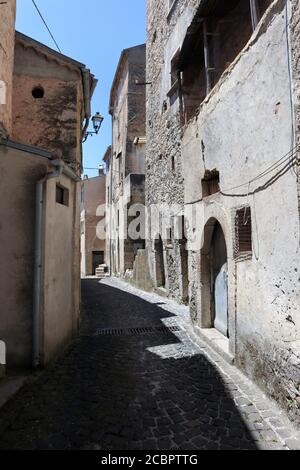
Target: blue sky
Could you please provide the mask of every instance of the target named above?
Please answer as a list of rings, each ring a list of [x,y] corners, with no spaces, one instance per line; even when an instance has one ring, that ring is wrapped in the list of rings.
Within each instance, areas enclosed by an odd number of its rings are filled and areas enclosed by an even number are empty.
[[[146,0],[35,0],[48,24],[59,46],[63,53],[87,65],[99,80],[98,86],[93,99],[93,113],[98,111],[106,118],[99,136],[92,136],[84,146],[84,167],[97,167],[101,161],[107,147],[111,142],[111,121],[108,111],[108,104],[110,89],[121,51],[125,48],[145,42],[146,18]],[[53,48],[53,42],[30,0],[17,0],[17,30]],[[98,172],[92,171],[84,171],[91,176],[95,176]]]

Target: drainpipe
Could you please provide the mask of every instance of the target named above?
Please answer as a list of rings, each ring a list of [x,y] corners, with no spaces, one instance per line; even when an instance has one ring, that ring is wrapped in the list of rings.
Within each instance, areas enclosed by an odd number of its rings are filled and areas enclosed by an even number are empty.
[[[259,22],[259,16],[258,9],[257,0],[250,0],[251,18],[252,23],[253,31],[255,30]]]
[[[85,115],[84,113],[85,120],[85,124],[82,131],[82,139],[84,138],[89,125],[91,114],[91,99],[98,82],[95,78],[93,78],[92,85],[91,87],[91,74],[89,69],[83,68],[81,69],[82,77],[83,89],[84,103],[84,107]]]
[[[36,210],[35,233],[34,258],[34,282],[33,305],[33,316],[32,339],[32,364],[33,368],[38,368],[40,365],[40,342],[41,320],[41,299],[42,277],[42,269],[43,265],[42,260],[43,234],[44,199],[44,183],[51,179],[60,177],[63,174],[76,182],[80,182],[80,178],[61,160],[54,160],[49,163],[56,169],[47,174],[40,180],[36,183]]]

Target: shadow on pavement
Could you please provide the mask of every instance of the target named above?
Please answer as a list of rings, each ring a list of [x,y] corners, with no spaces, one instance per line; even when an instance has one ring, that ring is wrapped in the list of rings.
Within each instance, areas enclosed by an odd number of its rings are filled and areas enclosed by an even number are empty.
[[[158,333],[146,335],[94,336],[95,331],[102,328],[133,328],[145,326],[162,326],[162,320],[174,316],[157,306],[130,294],[103,284],[96,280],[83,280],[83,300],[85,319],[82,336],[73,344],[59,361],[41,375],[34,384],[29,385],[3,409],[0,415],[0,449],[62,449],[147,450],[255,449],[256,447],[246,426],[215,367],[186,340],[181,341],[174,333]]]

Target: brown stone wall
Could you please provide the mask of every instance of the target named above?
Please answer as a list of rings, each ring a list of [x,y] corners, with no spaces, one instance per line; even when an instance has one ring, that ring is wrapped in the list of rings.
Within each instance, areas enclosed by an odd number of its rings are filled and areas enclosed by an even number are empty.
[[[16,0],[8,0],[8,1],[0,5],[0,124],[9,135],[11,133],[12,115],[11,117],[12,109],[12,77],[13,73],[14,51],[15,24],[16,4]]]
[[[68,163],[76,162],[79,164],[81,160],[81,151],[80,138],[82,103],[81,80],[81,74],[66,67],[48,59],[31,48],[24,48],[22,44],[17,44],[15,54],[13,106],[13,131],[12,136],[15,141],[44,148],[51,152],[53,159],[61,158]],[[32,93],[35,88],[42,88],[45,96],[39,99],[35,98]]]

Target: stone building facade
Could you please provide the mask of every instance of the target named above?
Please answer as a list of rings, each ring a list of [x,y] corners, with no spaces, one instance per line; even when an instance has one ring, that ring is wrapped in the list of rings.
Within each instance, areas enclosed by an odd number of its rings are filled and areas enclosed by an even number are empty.
[[[300,375],[299,219],[297,187],[297,165],[294,132],[299,140],[298,103],[299,47],[297,42],[300,18],[298,2],[278,0],[216,2],[208,0],[148,0],[147,95],[146,205],[163,204],[162,213],[172,206],[173,215],[163,233],[150,230],[147,245],[154,288],[180,301],[189,300],[191,315],[198,333],[231,361],[233,361],[299,419]],[[183,225],[186,231],[175,237],[177,225]],[[294,123],[293,98],[296,106],[296,127]]]
[[[81,145],[84,123],[88,123],[90,115],[90,101],[96,82],[93,76],[85,66],[19,33],[15,34],[14,22],[15,14],[15,2],[10,0],[1,5],[0,43],[9,49],[1,56],[0,71],[5,81],[8,100],[0,104],[0,124],[6,132],[0,143],[0,210],[2,218],[0,233],[0,243],[2,247],[0,279],[0,340],[5,342],[7,368],[45,366],[64,349],[70,340],[77,334],[80,322],[80,203]],[[2,22],[3,10],[8,23]]]
[[[105,264],[106,239],[105,234],[106,189],[106,177],[104,173],[103,167],[99,167],[99,175],[93,178],[85,177],[82,183],[81,192],[81,277],[95,275],[98,267]]]
[[[138,204],[144,206],[145,162],[146,129],[145,118],[145,75],[146,45],[140,45],[125,50],[122,52],[111,90],[109,111],[112,117],[112,147],[105,159],[107,167],[107,215],[107,263],[112,274],[124,276],[127,271],[133,271],[135,257],[139,249],[145,248],[145,237],[143,232],[133,239],[128,233],[128,226],[132,217],[129,212],[133,205]]]
[[[17,32],[16,37],[14,74],[13,83],[13,127],[12,138],[17,141],[49,150],[54,158],[62,159],[80,173],[82,158],[82,121],[86,116],[86,107],[89,114],[89,104],[84,102],[84,96],[89,96],[97,84],[93,77],[83,64],[62,55],[40,43],[22,34]],[[24,123],[28,118],[28,111],[30,111],[30,120],[25,128]]]

